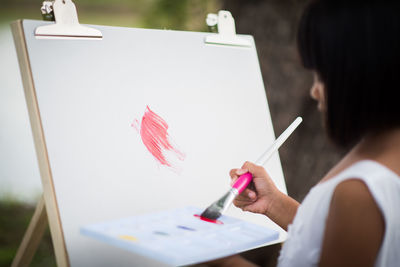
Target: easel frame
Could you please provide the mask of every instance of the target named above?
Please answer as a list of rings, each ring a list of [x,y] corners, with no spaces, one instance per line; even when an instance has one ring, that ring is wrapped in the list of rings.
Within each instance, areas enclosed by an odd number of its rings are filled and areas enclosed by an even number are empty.
[[[60,216],[56,199],[52,175],[39,111],[29,58],[23,28],[22,19],[11,23],[11,27],[17,54],[25,96],[33,137],[43,189],[43,195],[39,201],[33,216],[12,264],[12,266],[28,266],[42,238],[46,225],[46,220],[49,225],[53,243],[57,266],[70,266],[64,238]]]

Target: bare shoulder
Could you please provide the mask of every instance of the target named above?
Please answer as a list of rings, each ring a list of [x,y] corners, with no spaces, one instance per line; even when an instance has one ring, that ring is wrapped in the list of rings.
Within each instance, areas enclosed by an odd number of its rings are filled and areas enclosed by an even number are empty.
[[[377,207],[377,205],[367,185],[360,179],[355,178],[353,179],[348,179],[342,182],[337,185],[333,194],[331,205],[331,208],[337,208],[355,210],[361,207],[359,205],[363,206]]]
[[[384,228],[384,218],[374,198],[367,185],[362,180],[354,178],[346,180],[338,184],[336,187],[332,197],[328,218],[331,222],[340,223],[346,223],[347,226],[345,231],[353,232],[356,234],[361,231],[361,230],[379,232],[378,230]],[[360,231],[355,231],[350,227],[357,227]]]
[[[327,219],[321,257],[321,266],[373,266],[380,248],[383,238],[385,229],[384,218],[376,202],[367,185],[360,179],[349,179],[338,184],[333,194]]]

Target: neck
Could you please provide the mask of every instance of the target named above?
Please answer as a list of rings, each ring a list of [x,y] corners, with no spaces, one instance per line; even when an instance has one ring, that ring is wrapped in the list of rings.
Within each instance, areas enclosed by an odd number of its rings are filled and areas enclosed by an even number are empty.
[[[391,130],[378,134],[371,134],[367,135],[352,149],[347,153],[345,157],[330,170],[322,180],[323,181],[330,179],[351,165],[361,160],[370,159],[378,162],[387,167],[400,176],[400,128]]]
[[[399,164],[400,156],[400,128],[396,128],[398,129],[389,130],[379,134],[370,134],[366,136],[352,149],[351,153],[360,158],[369,159],[374,160],[381,163],[391,169],[399,175],[400,175],[400,168]]]

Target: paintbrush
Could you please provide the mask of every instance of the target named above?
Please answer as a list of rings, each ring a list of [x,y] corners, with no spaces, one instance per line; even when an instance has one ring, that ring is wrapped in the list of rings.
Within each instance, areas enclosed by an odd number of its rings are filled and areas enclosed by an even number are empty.
[[[239,177],[232,186],[230,190],[219,199],[212,204],[202,213],[201,212],[200,218],[214,221],[218,219],[228,208],[231,204],[237,195],[238,195],[246,188],[253,178],[251,173],[247,172]],[[267,162],[298,126],[302,121],[302,117],[297,117],[292,123],[273,143],[257,160],[255,163],[262,166],[266,164]]]

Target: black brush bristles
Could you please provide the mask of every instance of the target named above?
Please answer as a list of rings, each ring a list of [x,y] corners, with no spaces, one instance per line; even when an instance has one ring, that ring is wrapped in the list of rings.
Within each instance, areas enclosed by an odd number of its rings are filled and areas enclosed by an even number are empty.
[[[210,206],[204,211],[200,215],[200,217],[206,218],[212,220],[216,220],[222,215],[221,212],[221,208],[216,205],[216,203],[214,203]]]
[[[208,207],[200,216],[211,220],[217,220],[227,209],[230,206],[237,194],[237,190],[233,188],[232,188],[218,200]]]

